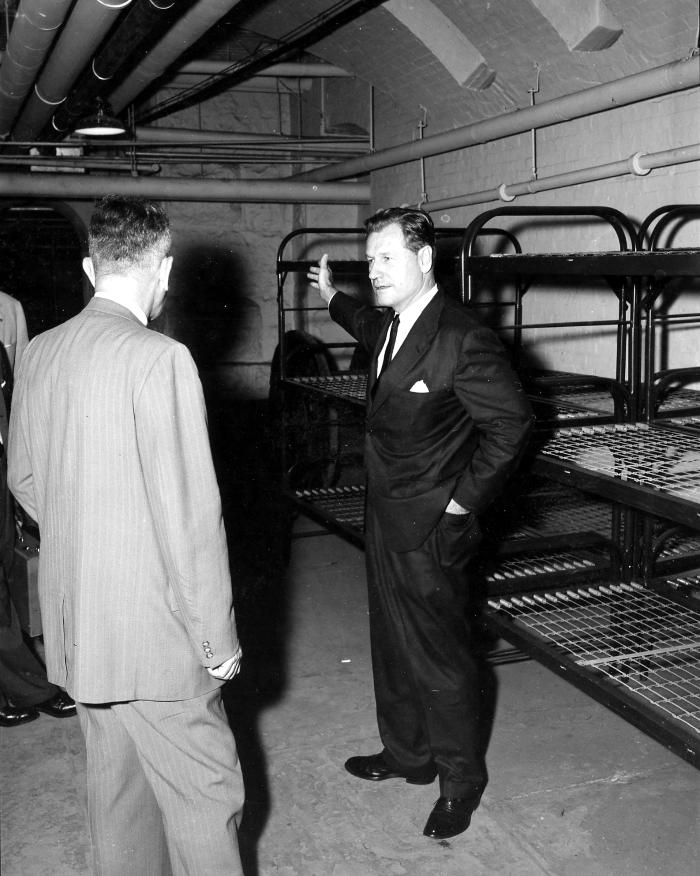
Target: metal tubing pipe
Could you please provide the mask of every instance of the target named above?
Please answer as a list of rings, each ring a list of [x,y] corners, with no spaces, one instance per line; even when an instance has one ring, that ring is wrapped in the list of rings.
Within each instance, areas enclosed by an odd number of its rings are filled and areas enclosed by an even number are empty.
[[[340,67],[329,63],[317,62],[281,62],[256,72],[256,76],[263,77],[316,78],[320,77],[325,78],[352,77],[354,75]],[[227,71],[231,66],[232,62],[204,59],[188,62],[174,72],[174,76],[187,75],[213,75]]]
[[[216,142],[220,144],[227,143],[235,144],[250,141],[261,143],[269,142],[279,144],[287,142],[296,144],[307,139],[288,135],[250,132],[205,130],[178,128],[164,128],[153,126],[142,126],[136,125],[135,132],[137,139],[151,142],[208,143]],[[340,141],[361,143],[367,141],[367,137],[337,137],[315,138],[316,140],[331,143]]]
[[[147,54],[143,50],[154,31],[158,30],[162,33],[179,10],[174,0],[137,0],[110,34],[105,45],[93,59],[89,69],[80,76],[67,98],[52,116],[50,136],[62,136],[71,131],[78,119],[95,110],[95,98],[107,90],[109,81],[128,66],[138,54]]]
[[[56,31],[62,24],[73,0],[22,0],[12,27],[0,68],[0,138],[8,135],[23,103],[29,93],[54,39]]]
[[[655,168],[700,160],[700,143],[654,153],[637,153],[623,160],[532,180],[509,184],[486,190],[425,203],[420,206],[426,213],[500,200],[511,201],[517,196],[566,187],[628,174],[643,175]]]
[[[168,67],[236,5],[241,0],[201,0],[177,20],[162,39],[152,48],[143,60],[109,97],[112,108],[116,113],[120,112],[136,98],[143,90],[151,85]]]
[[[133,0],[78,0],[75,5],[39,78],[12,131],[13,138],[19,140],[31,140],[37,137],[51,117],[57,105],[63,102],[74,82],[82,71],[118,16]]]
[[[296,175],[293,179],[306,179],[320,181],[352,177],[379,169],[480,144],[607,110],[700,85],[700,55],[696,54],[690,57],[569,95],[468,125],[464,127],[385,149],[366,156]]]
[[[174,201],[273,203],[322,203],[347,204],[370,203],[370,186],[366,183],[340,183],[320,184],[308,182],[295,182],[276,179],[264,180],[221,180],[142,178],[109,176],[85,176],[81,174],[51,173],[9,173],[0,175],[0,197],[13,197],[72,200],[94,199],[110,192],[118,194]]]

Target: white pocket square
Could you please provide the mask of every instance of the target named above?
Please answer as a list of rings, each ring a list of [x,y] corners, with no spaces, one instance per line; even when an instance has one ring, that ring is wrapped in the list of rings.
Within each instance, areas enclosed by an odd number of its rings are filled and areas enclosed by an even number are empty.
[[[410,392],[421,393],[428,393],[429,391],[428,387],[423,380],[419,380],[410,388]]]

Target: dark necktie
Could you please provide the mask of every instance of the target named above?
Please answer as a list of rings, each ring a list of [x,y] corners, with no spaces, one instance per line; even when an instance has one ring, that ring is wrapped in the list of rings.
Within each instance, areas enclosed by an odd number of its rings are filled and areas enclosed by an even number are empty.
[[[378,375],[378,379],[382,375],[388,366],[392,359],[399,323],[399,314],[395,314],[392,320],[391,326],[389,334],[389,339],[385,351],[381,369]]]

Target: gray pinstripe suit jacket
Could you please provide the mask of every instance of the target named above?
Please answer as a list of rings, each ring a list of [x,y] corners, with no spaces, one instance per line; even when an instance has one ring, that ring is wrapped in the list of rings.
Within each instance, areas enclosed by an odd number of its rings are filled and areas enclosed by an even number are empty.
[[[78,316],[30,341],[17,376],[10,427],[9,483],[14,495],[40,526],[39,587],[49,679],[83,703],[98,703],[139,699],[176,700],[198,696],[222,684],[205,671],[233,656],[237,643],[227,551],[219,492],[212,463],[201,384],[192,358],[184,345],[146,328],[125,308],[110,300],[94,298]]]

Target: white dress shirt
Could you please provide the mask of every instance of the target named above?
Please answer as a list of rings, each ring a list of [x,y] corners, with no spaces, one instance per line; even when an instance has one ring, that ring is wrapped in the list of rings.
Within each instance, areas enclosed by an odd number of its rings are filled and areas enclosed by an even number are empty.
[[[438,292],[437,284],[435,284],[415,301],[410,304],[400,315],[397,333],[393,351],[392,360],[413,326],[418,319],[425,308]],[[389,333],[388,333],[378,357],[377,369],[377,373],[381,373],[386,348],[388,343]]]

